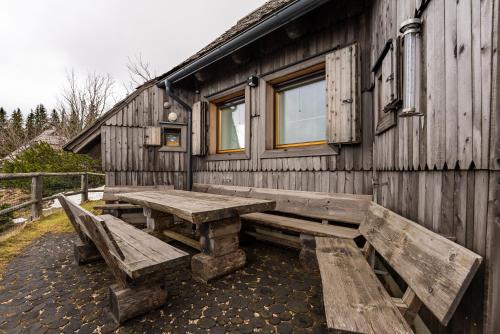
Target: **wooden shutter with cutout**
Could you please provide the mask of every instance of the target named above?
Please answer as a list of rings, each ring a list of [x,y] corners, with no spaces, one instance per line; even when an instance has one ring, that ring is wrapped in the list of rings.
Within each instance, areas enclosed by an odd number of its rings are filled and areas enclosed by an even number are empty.
[[[327,142],[334,144],[342,144],[359,143],[361,139],[360,98],[359,51],[359,46],[354,44],[330,53],[326,55],[327,125]]]
[[[208,106],[207,102],[200,101],[193,104],[192,111],[192,154],[198,156],[202,156],[206,154],[207,150],[207,114]]]
[[[145,128],[145,137],[144,139],[145,145],[150,146],[159,146],[162,144],[161,141],[161,135],[162,127],[149,126]]]

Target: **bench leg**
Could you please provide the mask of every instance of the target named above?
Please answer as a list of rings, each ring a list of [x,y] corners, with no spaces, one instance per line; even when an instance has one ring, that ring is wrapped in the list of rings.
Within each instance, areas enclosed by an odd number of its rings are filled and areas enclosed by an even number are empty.
[[[319,272],[319,268],[316,255],[316,244],[314,236],[305,234],[301,234],[300,236],[301,250],[299,255],[299,259],[304,269],[310,272]]]
[[[147,231],[148,233],[153,232],[161,232],[164,230],[172,228],[174,225],[174,216],[169,214],[147,208],[143,208],[143,212],[146,217]]]
[[[163,281],[160,283],[150,283],[132,287],[122,287],[116,284],[109,287],[109,294],[110,310],[117,323],[121,324],[127,320],[146,313],[163,305],[164,305],[167,299],[167,290]]]
[[[74,254],[76,262],[80,265],[100,260],[103,259],[96,247],[93,243],[85,243],[79,240],[74,244]]]
[[[214,278],[219,277],[245,266],[246,258],[244,251],[239,248],[239,239],[238,234],[241,228],[241,222],[239,216],[199,225],[200,237],[200,241],[202,253],[196,255],[192,257],[191,266],[194,279],[202,282],[206,282]]]

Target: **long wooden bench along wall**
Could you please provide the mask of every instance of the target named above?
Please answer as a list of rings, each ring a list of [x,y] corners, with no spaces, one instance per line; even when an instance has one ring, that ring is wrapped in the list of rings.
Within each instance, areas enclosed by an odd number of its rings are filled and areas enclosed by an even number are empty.
[[[471,251],[375,203],[371,203],[365,218],[358,229],[366,240],[366,244],[363,250],[359,249],[352,240],[335,238],[316,237],[316,252],[322,280],[324,301],[328,327],[332,332],[351,333],[412,333],[410,326],[421,305],[425,305],[444,326],[448,324],[472,279],[479,268],[482,258]],[[375,274],[367,259],[375,250],[404,281],[408,286],[402,298],[391,298]]]
[[[117,282],[109,288],[110,309],[117,322],[121,323],[128,319],[147,312],[164,304],[167,298],[166,286],[168,278],[176,273],[189,265],[189,257],[187,253],[163,242],[111,215],[97,216],[77,205],[65,197],[61,195],[59,200],[80,239],[74,246],[76,260],[80,264],[103,257]]]
[[[196,191],[235,196],[274,200],[277,204],[272,213],[255,213],[240,215],[245,228],[245,233],[260,240],[276,243],[289,247],[300,249],[300,260],[306,270],[316,271],[315,258],[314,237],[319,236],[344,238],[352,240],[358,238],[360,234],[357,228],[362,221],[370,204],[371,196],[367,195],[336,194],[330,193],[297,191],[247,187],[215,185],[195,184],[193,189]],[[249,225],[254,226],[255,230],[249,230]],[[289,234],[300,234],[295,236]]]

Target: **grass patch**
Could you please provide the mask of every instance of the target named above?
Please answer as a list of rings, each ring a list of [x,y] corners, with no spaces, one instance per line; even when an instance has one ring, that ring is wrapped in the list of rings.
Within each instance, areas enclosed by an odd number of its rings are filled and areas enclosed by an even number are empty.
[[[29,246],[34,240],[47,233],[65,233],[74,232],[74,230],[63,210],[61,209],[56,212],[44,217],[38,221],[29,224],[18,234],[0,243],[0,278],[5,268],[12,258],[21,253],[25,247]],[[104,204],[102,201],[90,201],[83,204],[84,208],[97,214],[99,213],[92,209],[96,205]]]

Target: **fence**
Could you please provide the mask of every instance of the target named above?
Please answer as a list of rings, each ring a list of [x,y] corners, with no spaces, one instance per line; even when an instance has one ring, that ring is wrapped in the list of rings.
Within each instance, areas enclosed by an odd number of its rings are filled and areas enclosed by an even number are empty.
[[[42,214],[43,206],[43,202],[49,201],[57,198],[58,194],[45,197],[43,197],[43,177],[62,176],[80,176],[81,180],[81,189],[78,191],[74,191],[63,193],[67,196],[81,194],[82,202],[87,201],[89,192],[101,192],[101,190],[95,190],[89,189],[88,177],[91,175],[99,176],[103,176],[106,174],[87,172],[41,173],[24,173],[4,174],[0,173],[0,181],[9,180],[24,179],[31,178],[31,200],[20,204],[9,207],[0,211],[0,216],[8,214],[25,208],[31,206],[31,218],[34,219],[39,218]]]

